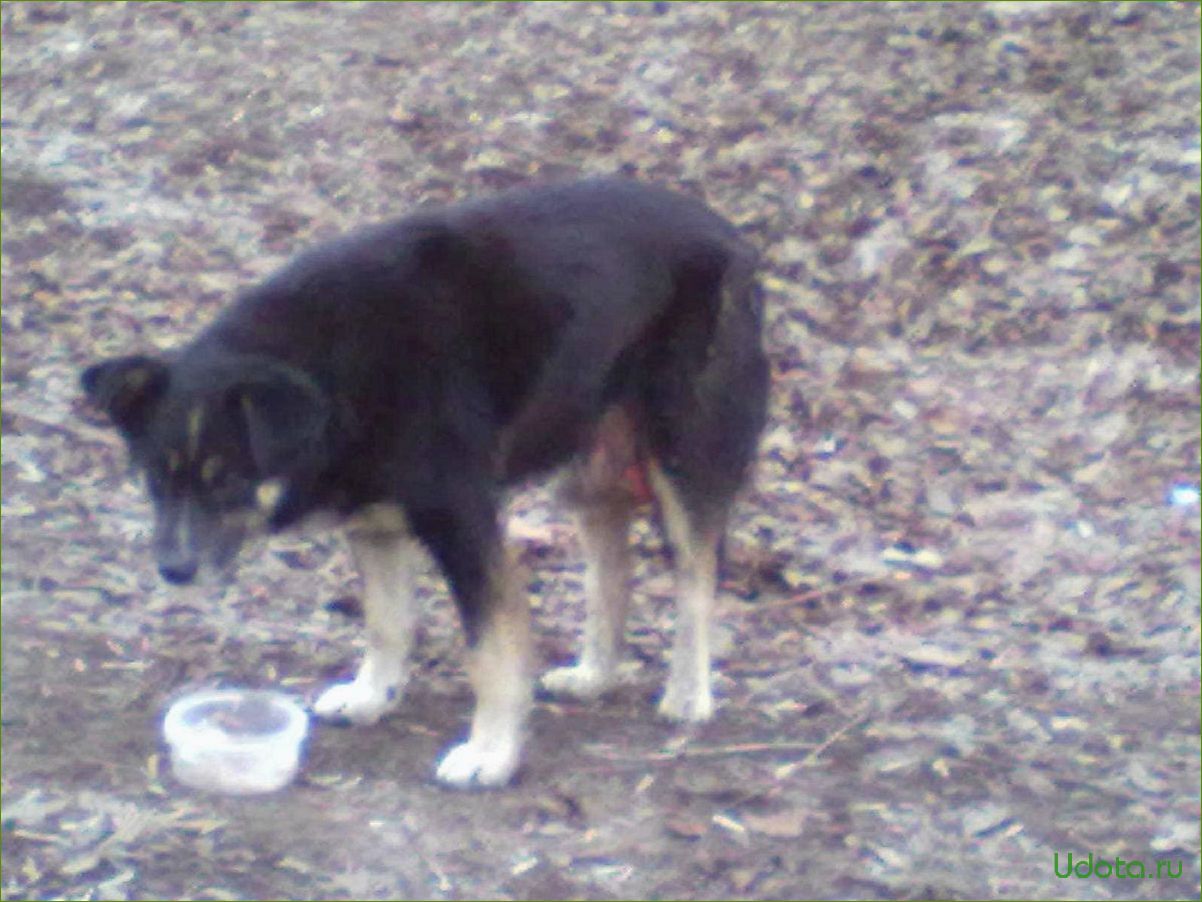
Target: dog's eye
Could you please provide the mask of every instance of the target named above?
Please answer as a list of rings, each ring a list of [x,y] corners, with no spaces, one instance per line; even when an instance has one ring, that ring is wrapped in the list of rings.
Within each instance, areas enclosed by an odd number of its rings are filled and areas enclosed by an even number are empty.
[[[206,459],[202,465],[200,476],[202,483],[208,486],[212,486],[220,480],[223,474],[223,460],[218,456],[213,456]]]

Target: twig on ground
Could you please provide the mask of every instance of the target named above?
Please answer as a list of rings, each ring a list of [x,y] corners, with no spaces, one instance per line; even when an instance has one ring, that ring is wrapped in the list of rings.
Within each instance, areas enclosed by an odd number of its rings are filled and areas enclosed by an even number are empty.
[[[751,742],[717,746],[695,747],[683,747],[677,750],[642,753],[627,753],[615,751],[596,745],[586,746],[586,750],[594,756],[611,761],[626,761],[653,762],[675,760],[683,758],[703,758],[776,751],[798,751],[814,749],[814,743],[789,740],[766,742]]]
[[[808,601],[843,590],[857,589],[870,584],[886,582],[881,577],[873,577],[829,585],[777,598],[750,601],[737,607],[732,605],[727,608],[727,612],[734,612],[742,616],[750,616],[768,610],[773,610],[803,604]]]
[[[863,710],[837,730],[800,760],[782,765],[776,769],[775,776],[779,779],[784,779],[799,769],[811,765],[825,751],[852,729],[860,725],[867,719],[869,714],[868,710]]]

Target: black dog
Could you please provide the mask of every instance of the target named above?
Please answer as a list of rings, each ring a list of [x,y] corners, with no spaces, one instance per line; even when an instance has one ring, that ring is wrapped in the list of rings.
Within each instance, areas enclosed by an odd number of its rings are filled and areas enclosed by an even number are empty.
[[[372,723],[400,701],[415,615],[411,584],[418,542],[431,553],[449,579],[465,631],[476,706],[469,738],[442,757],[437,776],[454,785],[505,783],[516,769],[530,699],[528,610],[507,572],[497,508],[504,486],[567,464],[561,495],[577,513],[587,557],[588,616],[580,661],[543,677],[549,691],[594,697],[614,682],[628,598],[628,522],[638,502],[655,497],[675,556],[679,596],[674,652],[660,711],[670,718],[699,722],[712,714],[708,625],[715,589],[717,557],[728,509],[752,458],[765,417],[768,368],[761,347],[761,307],[753,276],[755,257],[729,224],[697,201],[660,189],[612,178],[516,191],[367,228],[308,252],[241,297],[197,339],[170,357],[132,356],[95,364],[81,378],[87,394],[121,429],[157,509],[153,547],[164,579],[187,584],[203,565],[228,566],[251,530],[281,531],[316,513],[332,514],[343,524],[364,579],[368,650],[354,681],[329,688],[314,704],[319,716]]]

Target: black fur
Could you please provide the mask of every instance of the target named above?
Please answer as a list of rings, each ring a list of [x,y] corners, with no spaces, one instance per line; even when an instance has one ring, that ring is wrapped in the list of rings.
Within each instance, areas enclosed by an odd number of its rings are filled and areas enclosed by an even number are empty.
[[[488,598],[488,571],[499,550],[498,499],[504,486],[564,464],[590,447],[603,414],[621,407],[635,426],[634,446],[676,479],[693,515],[718,526],[753,454],[765,414],[767,368],[760,346],[761,311],[753,279],[755,257],[729,224],[694,199],[614,178],[512,192],[367,228],[305,253],[264,283],[247,291],[193,342],[167,358],[131,357],[95,365],[82,376],[85,390],[125,434],[136,462],[147,471],[158,511],[156,550],[165,577],[186,582],[202,562],[226,563],[235,556],[245,528],[233,514],[253,508],[256,485],[276,479],[286,488],[269,515],[269,529],[281,530],[320,510],[348,516],[378,501],[398,505],[441,565],[453,589],[470,642],[475,642]],[[202,425],[189,448],[190,417]]]

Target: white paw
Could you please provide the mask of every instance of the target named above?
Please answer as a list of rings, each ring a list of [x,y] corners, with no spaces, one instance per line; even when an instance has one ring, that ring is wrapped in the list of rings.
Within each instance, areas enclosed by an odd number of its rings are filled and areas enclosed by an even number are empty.
[[[541,676],[540,683],[542,689],[554,696],[564,696],[585,700],[595,699],[612,687],[616,682],[614,674],[589,665],[579,664],[552,669]]]
[[[402,687],[357,680],[352,682],[336,684],[327,689],[313,704],[313,712],[322,719],[336,721],[347,721],[359,725],[371,725],[398,706]]]
[[[520,751],[517,744],[512,741],[486,744],[469,741],[453,747],[444,755],[437,768],[437,777],[442,783],[460,788],[475,786],[494,787],[507,784],[518,767]]]
[[[679,722],[700,723],[711,719],[714,712],[714,703],[712,693],[708,682],[685,685],[670,681],[664,695],[658,705],[658,713],[666,719]]]

